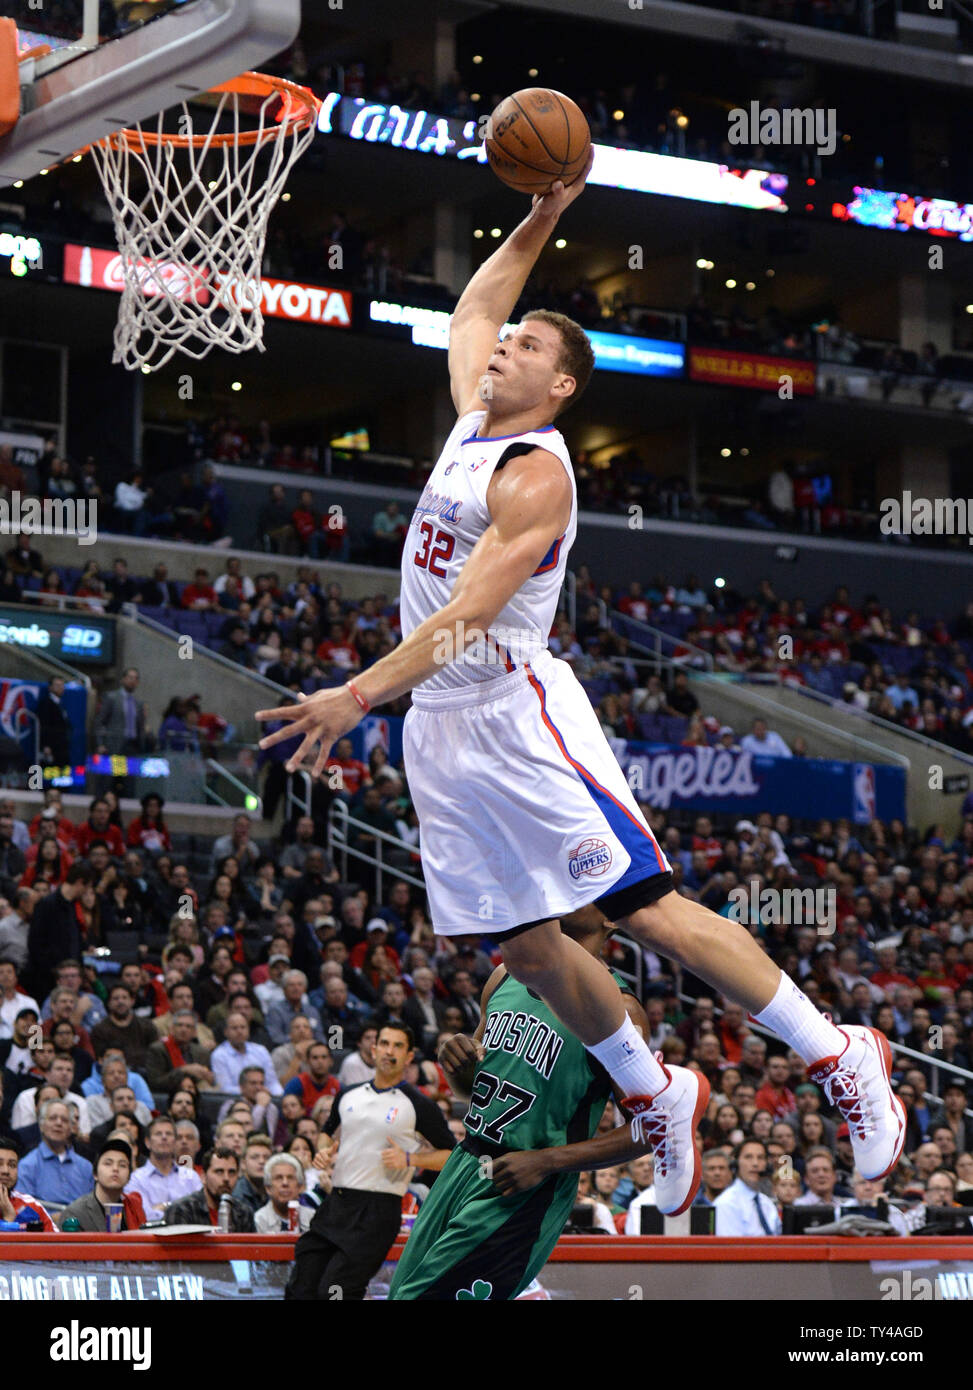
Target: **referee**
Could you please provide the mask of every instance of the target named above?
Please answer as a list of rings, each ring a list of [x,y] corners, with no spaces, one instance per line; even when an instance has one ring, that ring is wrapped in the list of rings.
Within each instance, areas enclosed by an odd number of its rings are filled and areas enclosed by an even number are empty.
[[[287,1300],[364,1300],[369,1282],[381,1267],[401,1225],[401,1200],[414,1170],[408,1155],[419,1147],[420,1136],[433,1145],[433,1151],[421,1154],[421,1169],[440,1171],[456,1143],[438,1106],[414,1086],[401,1082],[413,1055],[414,1039],[410,1027],[394,1020],[381,1028],[375,1047],[375,1078],[340,1092],[327,1121],[315,1166],[322,1169],[333,1161],[332,1186],[295,1248],[295,1264],[284,1294]],[[332,1141],[340,1127],[340,1146]]]

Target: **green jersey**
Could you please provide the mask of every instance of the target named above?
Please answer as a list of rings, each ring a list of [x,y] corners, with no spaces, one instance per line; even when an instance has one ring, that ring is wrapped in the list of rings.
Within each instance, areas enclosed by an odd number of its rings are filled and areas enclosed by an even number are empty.
[[[613,1090],[605,1070],[541,999],[508,974],[493,991],[487,1006],[482,1044],[486,1054],[476,1070],[464,1126],[478,1148],[502,1150],[534,1150],[555,1147],[592,1138]]]
[[[539,998],[506,974],[490,996],[484,1022],[484,1057],[474,1073],[470,1106],[464,1122],[468,1135],[452,1153],[423,1205],[393,1277],[389,1296],[392,1301],[514,1299],[537,1277],[550,1255],[575,1204],[578,1178],[573,1172],[556,1172],[526,1191],[502,1197],[492,1183],[491,1165],[483,1160],[510,1150],[538,1150],[592,1139],[613,1089],[607,1073]]]

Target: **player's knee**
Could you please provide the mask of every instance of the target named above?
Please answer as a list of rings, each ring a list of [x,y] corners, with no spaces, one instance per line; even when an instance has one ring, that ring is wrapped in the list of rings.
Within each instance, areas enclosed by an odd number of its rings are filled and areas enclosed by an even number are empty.
[[[556,924],[544,924],[544,926],[532,929],[502,943],[501,950],[504,963],[509,973],[520,983],[528,986],[541,980],[556,967],[556,947],[561,937]],[[555,927],[556,937],[544,929],[549,925]]]
[[[544,968],[542,962],[533,954],[517,950],[513,950],[505,946],[502,950],[503,963],[512,977],[520,983],[528,986],[537,979],[538,973]]]

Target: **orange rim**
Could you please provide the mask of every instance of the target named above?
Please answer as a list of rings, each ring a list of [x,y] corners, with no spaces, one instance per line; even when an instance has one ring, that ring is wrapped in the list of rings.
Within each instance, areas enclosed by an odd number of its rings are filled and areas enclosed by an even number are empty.
[[[278,138],[289,130],[308,126],[316,123],[322,102],[310,89],[283,78],[255,72],[248,72],[210,89],[210,94],[220,95],[226,93],[257,97],[264,100],[277,93],[282,99],[284,106],[280,123],[258,129],[217,134],[201,134],[188,136],[148,130],[124,128],[105,137],[97,143],[104,145],[127,145],[132,147],[169,145],[174,148],[221,148],[229,146],[248,147],[260,142]],[[84,154],[90,145],[75,153]]]

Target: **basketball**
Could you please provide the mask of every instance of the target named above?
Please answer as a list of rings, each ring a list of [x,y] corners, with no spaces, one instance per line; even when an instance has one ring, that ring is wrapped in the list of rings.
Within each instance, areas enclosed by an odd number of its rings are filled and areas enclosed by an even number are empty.
[[[591,143],[587,120],[577,104],[568,96],[552,89],[531,88],[516,92],[500,102],[489,118],[485,143],[489,163],[499,178],[516,192],[545,195],[557,179],[569,186],[584,169]]]

